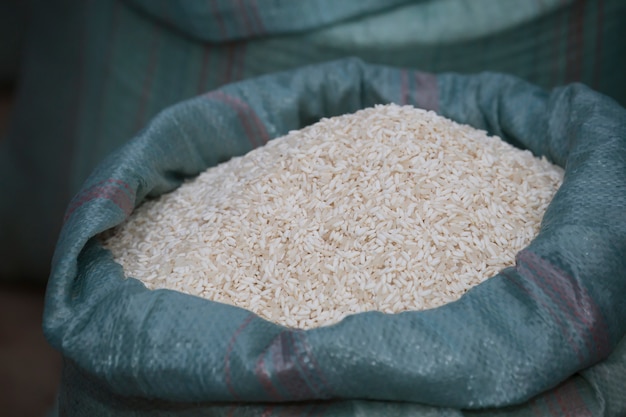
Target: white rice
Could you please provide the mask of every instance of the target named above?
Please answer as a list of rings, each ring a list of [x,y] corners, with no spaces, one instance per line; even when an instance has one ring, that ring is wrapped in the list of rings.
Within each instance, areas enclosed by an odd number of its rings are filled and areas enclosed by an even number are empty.
[[[210,169],[173,192],[142,204],[125,223],[105,235],[105,245],[129,276],[141,280],[149,289],[167,288],[246,308],[269,320],[292,327],[305,329],[335,323],[350,314],[372,310],[389,313],[433,308],[460,298],[467,290],[514,263],[514,256],[536,236],[544,212],[563,179],[562,169],[476,129],[410,106],[381,105],[352,114],[326,119]]]

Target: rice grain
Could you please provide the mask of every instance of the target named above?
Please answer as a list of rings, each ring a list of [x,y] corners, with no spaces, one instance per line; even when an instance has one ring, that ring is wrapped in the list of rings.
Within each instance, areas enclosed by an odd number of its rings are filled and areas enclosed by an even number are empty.
[[[538,232],[542,216],[562,180],[564,170],[470,126],[461,125],[436,114],[408,106],[380,105],[351,114],[327,119],[269,142],[264,146],[212,168],[168,194],[141,204],[125,223],[103,235],[103,242],[128,276],[142,280],[149,289],[167,288],[246,308],[267,319],[290,327],[309,328],[335,323],[350,314],[372,310],[388,313],[433,308],[458,299],[469,289],[514,263],[515,254],[529,244]]]

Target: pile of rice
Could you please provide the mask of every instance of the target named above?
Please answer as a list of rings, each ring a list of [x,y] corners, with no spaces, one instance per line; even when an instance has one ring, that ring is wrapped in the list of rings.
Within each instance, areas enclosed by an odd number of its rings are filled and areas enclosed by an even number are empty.
[[[125,223],[104,236],[104,243],[128,275],[143,281],[150,289],[167,288],[246,308],[273,322],[303,329],[332,324],[353,313],[376,310],[388,313],[433,308],[460,298],[467,290],[514,263],[515,253],[529,244],[538,231],[542,215],[562,181],[562,169],[476,129],[410,106],[381,105],[348,115],[326,119],[210,169],[168,194],[142,204]]]

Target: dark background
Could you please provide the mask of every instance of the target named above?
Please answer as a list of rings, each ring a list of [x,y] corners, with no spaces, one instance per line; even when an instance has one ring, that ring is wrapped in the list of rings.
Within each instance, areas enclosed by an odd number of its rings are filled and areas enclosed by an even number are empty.
[[[53,405],[60,376],[61,362],[60,354],[48,345],[42,333],[42,325],[43,303],[45,288],[44,284],[27,286],[3,284],[0,280],[0,416],[5,417],[44,417]],[[7,122],[13,99],[13,90],[11,86],[3,86],[0,90],[0,138],[6,132]]]

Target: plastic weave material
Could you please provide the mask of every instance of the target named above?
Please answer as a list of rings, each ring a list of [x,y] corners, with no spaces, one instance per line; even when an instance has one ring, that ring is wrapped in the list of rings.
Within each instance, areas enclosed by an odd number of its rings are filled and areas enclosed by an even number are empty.
[[[482,416],[622,416],[626,408],[626,342],[626,210],[626,111],[614,101],[579,84],[547,91],[514,77],[491,73],[472,76],[427,73],[368,64],[351,59],[280,73],[233,84],[171,107],[157,116],[140,134],[105,160],[91,175],[66,210],[65,223],[56,248],[46,299],[44,329],[49,342],[63,354],[65,363],[59,406],[60,415],[121,416],[173,415]],[[143,200],[168,192],[209,167],[250,150],[293,129],[299,129],[320,119],[388,102],[412,104],[498,135],[515,145],[545,156],[566,169],[564,181],[545,214],[538,237],[516,256],[516,264],[470,290],[460,300],[431,310],[390,315],[374,312],[351,315],[336,325],[303,331],[274,325],[243,309],[168,290],[149,291],[135,278],[128,278],[94,236],[124,221]]]

